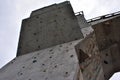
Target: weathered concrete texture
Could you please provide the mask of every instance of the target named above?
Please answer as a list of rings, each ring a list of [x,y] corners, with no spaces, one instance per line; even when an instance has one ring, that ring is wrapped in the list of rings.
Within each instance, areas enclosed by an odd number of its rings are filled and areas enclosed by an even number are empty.
[[[116,44],[112,45],[108,48],[102,51],[101,52],[102,62],[103,66],[102,64],[104,73],[105,80],[107,80],[116,72],[120,71],[120,53],[118,47],[118,46],[119,45]]]
[[[98,47],[101,53],[102,64],[104,73],[105,80],[108,80],[115,72],[120,71],[120,31],[119,33],[120,29],[120,17],[118,17],[120,16],[116,17],[107,21],[97,24],[93,26],[96,36],[96,40],[98,45]]]
[[[89,35],[82,41],[80,43],[76,45],[76,49],[79,61],[81,71],[83,76],[83,80],[104,80],[104,73],[102,67],[100,53],[98,49],[97,43],[96,42],[95,35],[96,34],[92,33]]]
[[[83,12],[80,12],[76,14],[76,15],[78,22],[79,25],[82,33],[83,33],[84,38],[85,37],[91,33],[92,31],[93,33],[93,30],[91,26],[86,20],[84,16]]]
[[[79,65],[76,53],[74,46],[79,42],[80,42],[80,40],[76,40],[78,41],[75,41],[63,44],[49,48],[42,50],[34,52],[24,55],[18,57],[13,60],[8,64],[1,69],[0,72],[0,80],[78,80],[78,77],[80,77],[76,75],[80,75],[82,74],[78,74],[79,70]]]
[[[99,49],[102,50],[106,48],[115,43],[119,44],[120,42],[120,35],[119,37],[120,33],[119,30],[120,32],[120,26],[119,28],[120,24],[120,17],[115,17],[117,18],[114,18],[110,20],[97,24],[93,26],[93,27],[95,31],[97,41]]]
[[[43,8],[39,10],[33,11],[30,18],[23,20],[21,30],[19,42],[17,56],[18,56],[31,52],[38,50],[44,49],[50,47],[60,44],[72,41],[77,40],[81,38],[83,38],[83,36],[80,30],[80,28],[78,24],[77,19],[69,2],[67,1],[59,4],[56,4]]]
[[[85,28],[90,26],[90,23],[89,25],[85,18],[83,12],[79,12],[76,16],[78,21],[78,23],[80,26],[80,28]]]
[[[92,27],[90,25],[89,27],[81,28],[81,32],[83,33],[84,39],[86,37],[94,31]]]

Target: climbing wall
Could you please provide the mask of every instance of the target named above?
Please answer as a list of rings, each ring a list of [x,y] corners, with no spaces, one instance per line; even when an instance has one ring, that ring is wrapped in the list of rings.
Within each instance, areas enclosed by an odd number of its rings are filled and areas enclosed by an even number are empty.
[[[98,45],[98,47],[101,53],[102,64],[103,68],[104,74],[105,79],[108,80],[115,72],[120,71],[120,17],[118,16],[116,17],[115,17],[111,19],[104,22],[102,22],[93,26],[96,36],[96,40]]]
[[[50,47],[60,44],[72,41],[77,40],[83,37],[82,32],[81,34],[80,28],[78,24],[76,16],[75,16],[72,8],[70,4],[71,3],[67,1],[59,4],[54,4],[50,6],[45,7],[32,12],[31,17],[24,20],[23,19],[21,30],[19,42],[17,56],[21,55],[38,50],[44,49]]]
[[[96,34],[92,33],[89,35],[83,40],[75,46],[77,54],[78,60],[79,58],[79,63],[82,75],[83,75],[83,80],[104,80],[104,74],[101,61],[101,56],[99,51],[98,48],[96,41],[95,35]]]
[[[79,72],[79,66],[77,57],[76,52],[74,46],[80,41],[78,40],[76,41],[75,41],[63,44],[42,50],[41,50],[24,55],[17,57],[13,60],[10,62],[0,70],[0,80],[77,80],[77,75],[81,75],[77,73]]]

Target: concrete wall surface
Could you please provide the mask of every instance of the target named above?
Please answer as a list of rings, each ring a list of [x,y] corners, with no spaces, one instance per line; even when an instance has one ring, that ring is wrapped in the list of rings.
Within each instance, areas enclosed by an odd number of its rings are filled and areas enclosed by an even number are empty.
[[[80,14],[76,15],[78,22],[78,23],[80,26],[80,28],[85,28],[90,26],[90,25],[87,21],[84,16],[84,14]]]
[[[120,71],[120,54],[119,49],[117,44],[114,44],[112,45],[108,48],[101,51],[102,64],[104,73],[105,80],[107,80],[116,72]]]
[[[116,17],[112,19],[106,21],[95,25],[93,26],[95,33],[96,39],[98,46],[99,49],[101,53],[102,64],[103,68],[104,74],[105,79],[107,80],[116,72],[120,71],[120,17],[118,17],[120,16]]]
[[[79,61],[81,72],[83,76],[83,80],[104,80],[104,74],[102,66],[100,53],[98,49],[98,47],[96,41],[95,35],[96,34],[92,33],[91,34],[87,36],[87,37],[75,46]]]
[[[78,23],[80,27],[81,32],[82,32],[84,37],[85,37],[91,33],[92,31],[93,33],[93,30],[91,26],[87,21],[84,16],[83,12],[80,13],[79,11],[79,14],[76,15]]]
[[[77,57],[76,52],[74,46],[81,40],[77,40],[77,41],[70,42],[68,43],[62,44],[49,48],[42,50],[41,50],[24,55],[17,57],[8,64],[1,69],[0,70],[0,80],[78,80],[78,75],[77,77],[79,70],[79,66]]]
[[[83,38],[83,36],[80,30],[80,28],[78,24],[76,16],[75,16],[72,8],[70,3],[67,1],[62,3],[53,5],[39,10],[33,11],[31,17],[27,19],[23,20],[21,30],[19,42],[17,56],[18,56],[31,52],[38,50],[44,49],[50,47],[60,44],[72,41],[77,40],[81,38]]]

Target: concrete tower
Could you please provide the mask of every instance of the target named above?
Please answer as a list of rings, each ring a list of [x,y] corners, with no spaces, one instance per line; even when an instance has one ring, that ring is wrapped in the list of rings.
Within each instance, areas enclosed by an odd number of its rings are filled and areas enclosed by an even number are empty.
[[[73,10],[69,1],[65,1],[65,2],[57,4],[55,4],[42,8],[32,12],[30,17],[28,18],[23,20],[20,35],[18,47],[17,57],[11,61],[1,69],[0,70],[0,80],[107,80],[111,77],[113,73],[120,70],[120,16],[120,12],[105,15],[94,18],[89,20],[85,20],[83,12],[81,12],[74,14]]]
[[[39,50],[47,48],[60,44],[76,40],[83,38],[83,36],[80,30],[80,28],[78,24],[77,19],[74,13],[69,1],[64,2],[59,4],[54,4],[37,10],[32,12],[30,18],[24,19],[22,23],[21,31],[20,36],[18,48],[18,51],[17,56],[18,56]]]

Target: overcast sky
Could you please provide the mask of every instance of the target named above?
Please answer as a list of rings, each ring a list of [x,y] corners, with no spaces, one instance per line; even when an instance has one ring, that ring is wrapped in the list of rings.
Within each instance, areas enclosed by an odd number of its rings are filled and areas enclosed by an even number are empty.
[[[18,43],[19,35],[21,24],[22,19],[29,17],[29,16],[31,12],[32,11],[48,5],[61,2],[65,1],[63,0],[0,0],[0,67],[1,67],[11,60],[16,56],[17,47]],[[74,10],[74,12],[84,11],[85,17],[88,19],[98,16],[106,14],[115,12],[120,11],[120,0],[70,0],[71,3]],[[119,79],[115,79],[113,80],[117,80]]]

